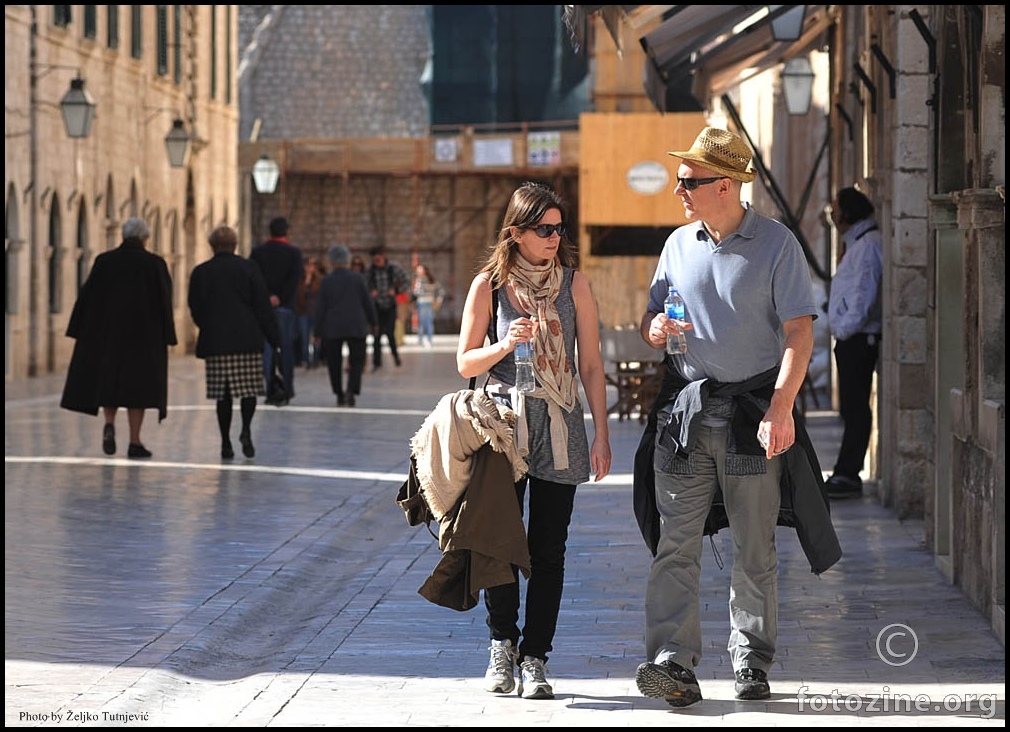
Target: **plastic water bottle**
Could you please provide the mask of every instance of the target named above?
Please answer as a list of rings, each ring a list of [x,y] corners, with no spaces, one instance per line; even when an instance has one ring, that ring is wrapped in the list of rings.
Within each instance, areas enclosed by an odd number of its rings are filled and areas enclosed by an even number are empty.
[[[665,311],[668,318],[683,321],[685,320],[685,302],[675,287],[669,287],[668,291],[668,295],[664,303],[665,307]],[[674,355],[687,353],[687,344],[686,337],[682,330],[679,334],[667,334],[666,352]]]
[[[516,344],[513,352],[516,368],[516,372],[515,385],[517,390],[522,393],[529,393],[535,391],[536,385],[533,362],[533,341],[527,342],[520,342]]]

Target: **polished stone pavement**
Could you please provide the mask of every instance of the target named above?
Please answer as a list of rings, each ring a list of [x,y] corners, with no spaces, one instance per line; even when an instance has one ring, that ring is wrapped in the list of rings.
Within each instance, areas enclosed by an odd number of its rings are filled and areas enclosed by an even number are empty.
[[[253,425],[257,457],[221,461],[213,404],[204,398],[202,363],[191,357],[172,358],[169,414],[162,424],[148,411],[142,437],[155,456],[146,462],[125,459],[126,415],[118,416],[119,453],[107,459],[100,450],[101,420],[58,409],[61,376],[5,385],[5,725],[166,727],[479,726],[643,727],[648,726],[1005,726],[1005,652],[984,618],[935,568],[919,521],[901,521],[869,496],[831,504],[845,557],[821,577],[811,574],[792,529],[779,528],[780,586],[779,648],[768,702],[736,702],[726,646],[731,548],[727,531],[705,542],[701,599],[706,650],[697,670],[705,700],[682,711],[638,694],[633,673],[643,658],[643,597],[650,559],[631,512],[631,464],[642,426],[636,421],[610,421],[615,474],[579,489],[570,537],[563,608],[548,668],[557,698],[538,702],[482,691],[488,641],[482,609],[456,612],[427,602],[416,591],[440,559],[437,544],[424,527],[409,527],[393,498],[407,471],[409,439],[441,395],[466,386],[454,371],[454,338],[443,335],[432,351],[406,346],[403,365],[367,374],[357,408],[336,408],[324,370],[297,371],[297,397],[287,408],[259,407]],[[831,466],[840,429],[834,413],[808,415],[823,466]]]

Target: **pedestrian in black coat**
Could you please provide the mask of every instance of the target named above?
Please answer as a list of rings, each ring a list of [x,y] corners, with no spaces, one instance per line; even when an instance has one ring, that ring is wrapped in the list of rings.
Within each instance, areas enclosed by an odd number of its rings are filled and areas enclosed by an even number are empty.
[[[379,323],[373,301],[363,275],[349,268],[351,255],[347,247],[337,243],[329,249],[328,254],[331,270],[322,281],[317,297],[314,331],[315,342],[322,344],[323,356],[327,364],[332,391],[337,396],[337,405],[353,407],[361,390],[362,375],[366,359],[366,338],[370,332],[377,335]],[[342,386],[343,370],[343,349],[346,342],[350,365],[346,389]]]
[[[295,396],[294,386],[295,344],[297,333],[296,299],[298,287],[304,276],[304,265],[301,249],[288,239],[290,227],[286,217],[274,217],[269,224],[270,238],[252,249],[249,258],[259,266],[264,277],[280,330],[281,337],[280,356],[281,371],[287,390],[287,398],[281,403],[285,404]],[[274,371],[275,349],[265,343],[263,347],[263,381],[268,384]]]
[[[280,348],[281,338],[279,326],[263,275],[255,262],[236,255],[237,233],[230,226],[218,226],[209,236],[208,241],[214,253],[213,258],[195,267],[190,277],[188,303],[192,317],[199,329],[195,356],[205,360],[207,399],[215,399],[218,423],[221,436],[221,457],[227,459],[234,457],[230,434],[234,398],[239,398],[242,423],[240,438],[244,455],[249,459],[256,454],[250,433],[257,398],[265,393],[261,371],[264,340],[274,349]]]
[[[131,458],[150,458],[152,453],[140,442],[145,409],[158,409],[159,422],[167,416],[167,389],[168,347],[177,343],[173,312],[171,275],[163,258],[145,249],[151,234],[146,221],[131,217],[122,226],[123,241],[116,249],[98,255],[87,279],[81,288],[65,333],[76,340],[61,400],[61,408],[97,416],[100,407],[104,410],[103,450],[108,456],[116,452],[114,420],[119,407],[127,408],[130,437],[127,455]]]

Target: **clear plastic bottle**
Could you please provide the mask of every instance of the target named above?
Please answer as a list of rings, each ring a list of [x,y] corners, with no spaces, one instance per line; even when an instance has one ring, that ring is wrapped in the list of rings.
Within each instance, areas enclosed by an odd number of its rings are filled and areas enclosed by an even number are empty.
[[[666,314],[668,318],[677,320],[683,322],[685,319],[685,304],[683,299],[675,287],[669,287],[668,292],[668,296],[664,302]],[[686,337],[682,331],[677,334],[667,334],[666,352],[675,355],[687,353],[687,344]]]
[[[522,342],[516,343],[513,353],[516,367],[516,372],[515,385],[517,390],[522,393],[527,393],[535,391],[536,385],[533,362],[533,340],[526,342]]]

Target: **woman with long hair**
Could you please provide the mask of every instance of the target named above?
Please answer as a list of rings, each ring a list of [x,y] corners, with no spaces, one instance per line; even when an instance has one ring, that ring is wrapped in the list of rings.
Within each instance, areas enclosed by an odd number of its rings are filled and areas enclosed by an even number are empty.
[[[526,451],[528,473],[514,485],[521,512],[525,514],[531,567],[527,585],[524,626],[519,628],[520,589],[518,571],[513,567],[515,582],[483,590],[491,644],[484,688],[494,693],[510,693],[516,688],[515,665],[519,665],[518,693],[525,699],[553,698],[553,689],[546,677],[546,665],[557,626],[564,581],[565,552],[577,485],[589,481],[591,472],[599,482],[611,469],[604,368],[600,351],[598,311],[588,278],[575,269],[574,247],[566,237],[563,200],[545,184],[527,182],[513,193],[491,256],[472,282],[464,307],[457,356],[458,371],[465,379],[489,372],[489,390],[511,406],[519,418],[515,433],[520,452]],[[522,394],[515,389],[514,349],[517,343],[533,343],[536,389]],[[591,445],[587,435],[577,380],[581,381],[595,428]],[[522,511],[528,487],[529,511]],[[490,327],[495,337],[485,346]]]
[[[436,281],[429,268],[423,264],[418,264],[415,269],[415,273],[411,288],[411,294],[417,317],[417,329],[418,345],[429,349],[433,347],[434,325],[435,313],[441,303],[443,292],[440,284]]]

